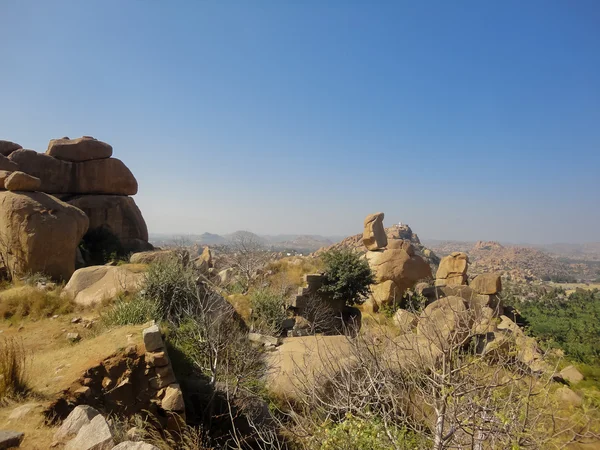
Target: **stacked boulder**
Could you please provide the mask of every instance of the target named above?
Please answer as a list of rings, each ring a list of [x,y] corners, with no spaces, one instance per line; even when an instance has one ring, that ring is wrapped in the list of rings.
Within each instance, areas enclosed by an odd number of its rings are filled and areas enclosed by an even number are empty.
[[[116,237],[125,252],[148,250],[152,248],[148,241],[148,230],[141,213],[131,196],[137,194],[138,184],[130,170],[118,159],[112,157],[113,148],[108,144],[88,136],[75,139],[64,138],[51,140],[45,153],[24,149],[19,145],[9,141],[0,141],[0,187],[15,193],[5,192],[0,193],[0,201],[3,205],[0,221],[0,233],[5,235],[4,240],[15,242],[25,233],[38,235],[28,239],[40,239],[49,247],[46,255],[37,254],[22,263],[17,261],[18,272],[41,271],[58,278],[68,278],[74,269],[74,263],[59,262],[60,270],[44,270],[55,258],[53,244],[68,243],[60,253],[61,258],[69,258],[75,261],[75,249],[86,232],[90,233],[105,229]],[[28,203],[27,209],[41,218],[34,225],[32,216],[16,215],[15,203]],[[22,242],[16,247],[19,253],[27,254],[31,253],[27,243]],[[31,266],[30,262],[35,260],[36,267]],[[74,210],[85,213],[79,215]]]
[[[446,286],[467,285],[467,271],[469,262],[466,253],[460,252],[453,252],[453,253],[443,258],[440,263],[436,275],[435,286]]]
[[[368,311],[377,312],[381,306],[390,305],[400,300],[405,291],[411,288],[419,281],[433,277],[429,265],[421,256],[417,255],[413,246],[409,240],[397,239],[389,239],[383,226],[384,213],[378,213],[367,216],[364,223],[363,242],[367,250],[365,257],[374,273],[376,283],[370,287],[372,294],[363,307]]]

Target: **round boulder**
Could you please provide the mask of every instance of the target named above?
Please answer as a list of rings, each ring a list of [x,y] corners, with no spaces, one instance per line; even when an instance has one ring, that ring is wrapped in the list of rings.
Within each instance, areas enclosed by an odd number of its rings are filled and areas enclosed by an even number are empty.
[[[9,271],[16,275],[31,273],[44,273],[56,279],[68,279],[75,269],[75,259],[77,247],[88,227],[88,218],[82,211],[47,194],[39,192],[32,193],[0,191],[0,252],[2,252]]]
[[[0,140],[0,155],[7,156],[11,154],[13,152],[22,148],[22,146],[16,143],[10,141],[4,140]]]

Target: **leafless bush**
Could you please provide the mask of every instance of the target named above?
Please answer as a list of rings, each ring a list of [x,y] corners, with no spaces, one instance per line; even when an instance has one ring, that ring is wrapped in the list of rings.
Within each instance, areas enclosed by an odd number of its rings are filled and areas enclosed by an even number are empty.
[[[265,266],[269,259],[270,254],[258,237],[250,233],[242,232],[234,235],[228,245],[224,247],[224,252],[223,256],[228,266],[235,269],[245,292],[247,291],[251,283],[256,277],[259,270]]]
[[[290,429],[303,439],[313,436],[321,424],[328,421],[339,422],[349,415],[367,421],[375,417],[382,423],[389,439],[389,448],[402,449],[402,444],[395,439],[395,430],[406,429],[427,439],[427,447],[437,450],[456,448],[531,448],[536,449],[561,448],[566,444],[594,436],[586,419],[557,417],[550,392],[552,371],[537,376],[526,366],[515,359],[517,351],[515,337],[509,335],[495,352],[483,353],[477,350],[477,342],[487,337],[475,333],[468,312],[457,310],[440,320],[439,312],[435,314],[436,326],[421,328],[419,333],[410,333],[393,338],[380,329],[361,333],[357,339],[349,340],[350,355],[336,355],[334,349],[322,352],[321,369],[310,381],[310,377],[296,379],[296,401],[289,404]],[[297,373],[304,374],[315,371],[308,367],[297,367]]]

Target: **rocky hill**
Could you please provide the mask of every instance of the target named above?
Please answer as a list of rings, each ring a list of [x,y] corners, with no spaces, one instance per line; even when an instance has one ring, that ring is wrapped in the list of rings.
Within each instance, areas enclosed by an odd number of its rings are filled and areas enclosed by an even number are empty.
[[[489,272],[502,272],[505,276],[515,280],[526,281],[553,280],[566,281],[574,277],[570,266],[562,262],[558,259],[544,252],[534,248],[509,245],[505,245],[492,241],[479,241],[474,244],[466,242],[454,241],[443,241],[433,247],[434,251],[442,256],[458,251],[468,253],[470,264],[470,273],[474,275]]]

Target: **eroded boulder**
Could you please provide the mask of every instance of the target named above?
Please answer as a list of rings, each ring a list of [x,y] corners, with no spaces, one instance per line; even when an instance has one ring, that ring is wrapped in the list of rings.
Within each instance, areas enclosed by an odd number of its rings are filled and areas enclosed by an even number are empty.
[[[69,279],[75,269],[75,258],[78,245],[87,230],[89,222],[87,216],[80,210],[45,193],[13,192],[0,192],[0,240],[3,244],[6,260],[11,272],[17,275],[29,273],[44,273],[56,279]]]
[[[472,290],[479,294],[488,295],[494,295],[500,293],[502,289],[501,277],[500,274],[492,273],[488,273],[484,274],[481,274],[477,276],[470,282],[470,286]]]
[[[387,246],[387,236],[383,225],[384,213],[380,213],[371,214],[367,216],[364,221],[363,243],[368,250],[375,250],[383,248]]]
[[[413,287],[417,282],[431,277],[431,270],[428,264],[418,255],[411,255],[406,251],[402,249],[387,249],[376,251],[370,251],[366,253],[366,257],[369,264],[374,273],[377,284],[390,280],[394,282],[397,288],[396,296],[400,296],[408,289]]]
[[[6,157],[7,156],[0,155],[0,170],[13,171],[15,171],[19,169],[19,168],[18,164],[17,164]]]
[[[66,138],[54,139],[50,141],[47,149],[46,154],[57,159],[73,162],[80,162],[92,160],[111,158],[113,151],[112,146],[89,136],[84,136],[79,138],[73,139]]]

